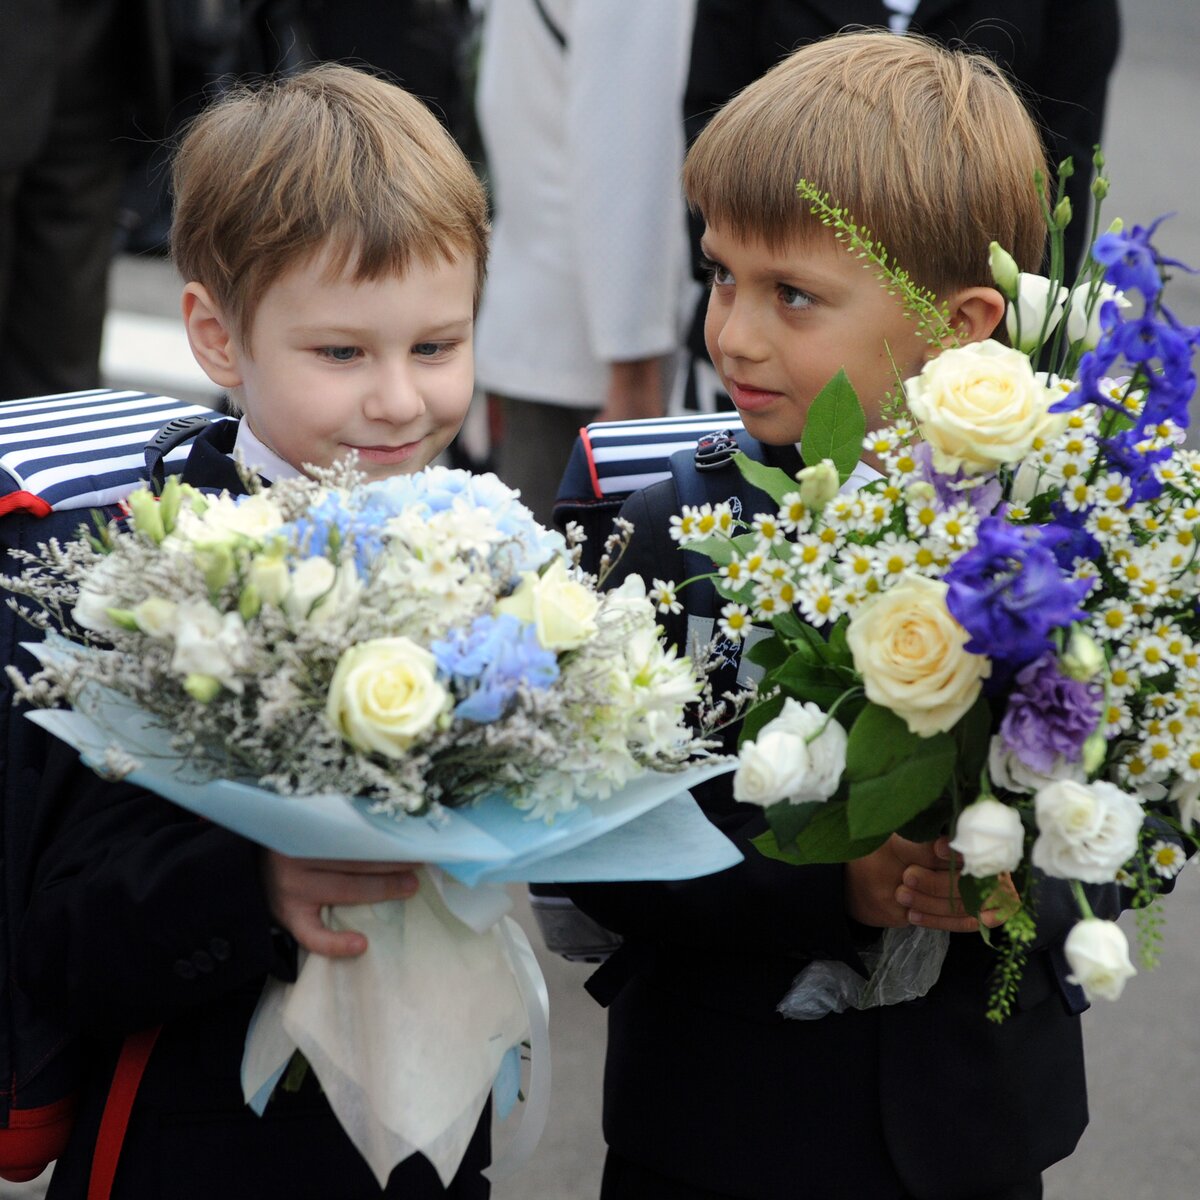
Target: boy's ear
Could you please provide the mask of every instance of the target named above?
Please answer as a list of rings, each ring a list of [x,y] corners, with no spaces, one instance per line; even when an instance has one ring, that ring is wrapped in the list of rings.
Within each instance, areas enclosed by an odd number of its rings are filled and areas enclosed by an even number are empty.
[[[1004,317],[1007,303],[1002,295],[996,288],[979,286],[962,289],[952,295],[948,304],[950,322],[961,342],[969,343],[979,342],[988,339]]]
[[[203,370],[216,385],[227,390],[241,386],[242,380],[239,363],[239,352],[225,318],[208,291],[202,284],[192,281],[184,286],[181,302],[183,319],[192,353]]]

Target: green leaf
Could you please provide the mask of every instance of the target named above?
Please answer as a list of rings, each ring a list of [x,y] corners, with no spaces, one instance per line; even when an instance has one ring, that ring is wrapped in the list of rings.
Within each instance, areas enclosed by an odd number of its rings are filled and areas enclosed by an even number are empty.
[[[859,462],[866,429],[865,415],[854,389],[844,369],[839,371],[816,396],[808,412],[801,444],[801,453],[805,464],[815,465],[827,458],[833,461],[843,482],[847,479]]]
[[[740,451],[732,457],[734,463],[748,483],[768,495],[779,506],[784,495],[797,490],[798,486],[796,480],[784,470],[755,461]]]
[[[972,707],[951,731],[957,745],[960,776],[968,785],[971,790],[971,799],[975,798],[981,772],[987,757],[991,733],[992,714],[986,698],[981,694]]]
[[[946,833],[950,825],[953,811],[947,798],[943,797],[935,804],[927,808],[911,820],[900,826],[896,831],[902,837],[915,842],[929,842]]]
[[[727,565],[736,555],[743,556],[758,543],[757,535],[745,534],[730,536],[715,534],[679,548],[691,551],[711,560],[718,566]]]
[[[854,837],[859,838],[890,834],[906,824],[937,802],[944,792],[953,773],[956,757],[954,741],[948,734],[942,733],[921,741],[911,757],[882,774],[851,783],[848,807],[849,828]]]
[[[792,865],[805,865],[805,861],[790,847],[785,848],[780,846],[773,831],[768,830],[750,840],[760,854],[767,858],[788,863]]]
[[[842,617],[831,629],[828,640],[829,654],[828,661],[836,665],[842,665],[853,668],[853,656],[848,645],[847,634],[849,623],[849,617]]]
[[[959,873],[957,877],[958,889],[966,911],[977,916],[981,911],[985,903],[999,885],[998,877],[994,876],[979,878]]]
[[[788,694],[802,701],[812,701],[826,711],[847,691],[856,686],[857,682],[852,672],[842,668],[813,662],[801,651],[792,655],[783,666],[772,672],[768,678],[764,678],[760,686],[778,685]]]
[[[825,802],[819,801],[792,804],[786,800],[772,805],[765,809],[766,819],[780,846],[790,846],[810,823],[817,811],[823,807]]]
[[[791,655],[788,647],[781,638],[775,636],[764,638],[754,643],[749,649],[744,652],[743,659],[762,667],[768,671],[772,671],[783,665]]]
[[[850,782],[883,775],[914,753],[919,743],[925,740],[910,732],[904,721],[892,711],[874,703],[868,703],[852,726],[848,739],[846,775]]]
[[[873,852],[886,840],[886,836],[859,838],[852,836],[847,822],[847,806],[844,802],[833,800],[821,805],[803,831],[790,846],[782,849],[790,854],[786,861],[804,864],[845,862]]]
[[[778,694],[770,699],[753,705],[744,718],[738,740],[739,746],[747,742],[754,741],[763,727],[781,713],[786,696],[782,694]]]

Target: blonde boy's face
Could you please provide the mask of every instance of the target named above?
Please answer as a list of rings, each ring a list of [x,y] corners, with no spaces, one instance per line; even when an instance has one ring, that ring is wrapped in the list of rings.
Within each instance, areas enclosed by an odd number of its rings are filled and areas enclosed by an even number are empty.
[[[242,406],[253,432],[280,457],[299,469],[304,463],[325,467],[357,450],[360,466],[372,479],[413,472],[427,466],[450,443],[466,415],[473,389],[473,306],[476,264],[466,257],[430,266],[416,260],[404,275],[360,283],[345,273],[331,280],[320,256],[289,270],[267,289],[255,311],[249,348],[233,343]]]
[[[869,429],[881,424],[880,405],[895,385],[897,369],[903,379],[918,373],[930,351],[895,297],[889,296],[874,274],[823,231],[778,250],[709,225],[700,244],[714,268],[705,326],[707,350],[750,435],[767,444],[782,445],[800,441],[812,400],[837,371],[844,367],[865,409]]]

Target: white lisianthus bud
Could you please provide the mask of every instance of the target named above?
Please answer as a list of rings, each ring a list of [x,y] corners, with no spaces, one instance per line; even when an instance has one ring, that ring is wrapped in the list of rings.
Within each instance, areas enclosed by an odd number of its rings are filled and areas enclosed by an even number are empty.
[[[819,464],[804,467],[796,473],[796,479],[800,486],[800,496],[802,503],[812,510],[819,510],[837,495],[840,487],[840,478],[836,467],[831,459],[824,459]]]
[[[255,555],[250,564],[247,574],[248,583],[255,588],[262,602],[280,607],[289,590],[290,580],[288,569],[283,557],[279,555]]]
[[[1096,729],[1084,742],[1081,755],[1081,766],[1088,776],[1095,774],[1102,767],[1107,756],[1108,746],[1108,741],[1103,729]]]
[[[1037,349],[1044,335],[1048,337],[1061,319],[1068,292],[1067,288],[1058,285],[1056,295],[1051,296],[1051,281],[1043,276],[1022,272],[1019,276],[1017,299],[1009,304],[1006,315],[1006,325],[1011,345],[1025,354]]]
[[[213,676],[199,673],[189,673],[185,678],[182,685],[185,692],[199,703],[208,705],[221,691],[221,682]]]
[[[992,797],[985,796],[963,809],[957,820],[951,848],[963,856],[962,872],[980,879],[1016,869],[1021,860],[1024,842],[1024,831],[1019,810]]]
[[[436,661],[432,654],[406,637],[373,639],[353,645],[341,655],[330,683],[326,706],[326,719],[346,740],[359,749],[393,758],[402,758],[420,735],[430,728],[449,707],[452,699],[436,678]]]
[[[925,481],[918,481],[908,486],[905,490],[904,494],[906,502],[910,507],[920,507],[934,503],[937,498],[937,492],[933,484]]]
[[[1078,921],[1070,931],[1064,945],[1064,951],[1072,973],[1067,980],[1082,987],[1088,1000],[1104,999],[1114,1001],[1120,997],[1126,981],[1137,973],[1129,958],[1128,944],[1124,934],[1115,922],[1092,918]]]
[[[1121,866],[1136,852],[1143,814],[1139,800],[1106,781],[1098,780],[1088,784],[1063,779],[1040,789],[1035,796],[1035,809],[1039,835],[1034,844],[1031,857],[1033,865],[1049,876],[1098,883],[1112,882]]]
[[[133,529],[157,544],[162,542],[166,533],[158,500],[149,489],[143,487],[131,492],[125,500],[131,514],[130,523]]]
[[[1107,664],[1107,660],[1103,650],[1094,638],[1078,625],[1073,625],[1066,648],[1059,660],[1059,666],[1064,675],[1076,681],[1086,682],[1096,677]]]
[[[149,597],[135,606],[132,611],[135,620],[140,631],[153,638],[166,638],[173,632],[177,608],[176,603],[162,597]]]
[[[1010,253],[1003,249],[998,242],[992,241],[989,246],[989,266],[992,277],[998,288],[1010,301],[1017,297],[1020,272],[1016,262]]]
[[[1102,282],[1097,289],[1082,286],[1072,293],[1066,328],[1068,342],[1081,343],[1085,350],[1095,349],[1101,338],[1100,311],[1104,303],[1112,301],[1121,309],[1131,308],[1131,301],[1110,283]]]

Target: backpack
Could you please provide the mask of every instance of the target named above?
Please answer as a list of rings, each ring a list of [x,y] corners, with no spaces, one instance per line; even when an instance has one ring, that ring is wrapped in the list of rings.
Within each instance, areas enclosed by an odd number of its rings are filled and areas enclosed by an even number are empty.
[[[581,567],[594,574],[622,504],[633,493],[669,479],[673,480],[679,506],[733,502],[736,516],[776,507],[765,495],[747,483],[731,461],[738,450],[757,461],[763,461],[763,447],[746,433],[735,411],[591,424],[582,429],[572,450],[554,505],[554,523],[562,530],[570,521],[580,526],[587,537],[582,547]],[[529,885],[530,905],[547,949],[573,962],[601,963],[616,950],[622,940],[578,909],[561,889],[550,883]],[[719,608],[717,591],[707,579],[691,583],[682,595],[687,613],[688,639],[704,644],[711,641]],[[677,578],[688,578],[712,569],[709,561],[692,551],[681,551]]]
[[[9,552],[15,549],[32,550],[52,536],[68,539],[96,508],[111,516],[120,500],[147,477],[181,470],[188,451],[182,444],[215,416],[210,408],[144,392],[99,389],[0,404],[0,558],[5,575],[21,569]],[[34,812],[43,734],[13,706],[11,683],[0,676],[0,950],[0,1177],[18,1182],[34,1178],[63,1150],[71,1127],[78,1070],[71,1035],[55,1022],[36,1011],[12,979],[17,934],[28,898]],[[28,673],[37,665],[18,645],[38,635],[6,606],[0,606],[0,649],[4,664],[15,663]],[[140,1055],[142,1067],[150,1049],[145,1034],[123,1053],[120,1078],[128,1082]],[[140,1067],[127,1098],[131,1106]]]

